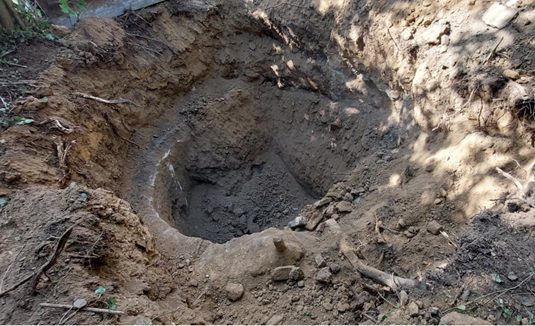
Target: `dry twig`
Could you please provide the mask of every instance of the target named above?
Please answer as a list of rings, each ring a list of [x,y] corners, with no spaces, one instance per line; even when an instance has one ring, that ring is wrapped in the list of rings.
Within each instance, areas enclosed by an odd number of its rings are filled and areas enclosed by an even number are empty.
[[[482,64],[484,64],[489,61],[494,54],[496,50],[503,40],[503,36],[492,49],[488,56],[486,58],[483,62]]]
[[[118,315],[122,315],[124,313],[121,311],[114,310],[88,307],[84,307],[80,309],[82,311],[86,311],[102,313],[114,314]],[[72,309],[73,307],[72,305],[62,304],[42,303],[40,303],[41,308],[42,307],[55,308]]]

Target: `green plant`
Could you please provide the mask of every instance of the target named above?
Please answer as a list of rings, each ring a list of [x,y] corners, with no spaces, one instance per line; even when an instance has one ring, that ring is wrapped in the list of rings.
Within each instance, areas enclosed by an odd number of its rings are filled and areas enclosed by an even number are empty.
[[[116,310],[117,308],[116,301],[117,300],[111,297],[106,301],[106,302],[108,306],[109,309],[112,310]]]
[[[505,306],[503,299],[500,298],[496,300],[498,305],[502,310],[502,314],[504,318],[508,319],[512,316],[511,315],[510,309]]]
[[[82,11],[86,9],[87,5],[85,1],[86,0],[76,0],[75,5],[74,7],[71,7],[68,2],[70,2],[67,0],[59,0],[60,10],[61,8],[62,12],[68,15],[72,18],[74,17],[78,20],[81,13]]]

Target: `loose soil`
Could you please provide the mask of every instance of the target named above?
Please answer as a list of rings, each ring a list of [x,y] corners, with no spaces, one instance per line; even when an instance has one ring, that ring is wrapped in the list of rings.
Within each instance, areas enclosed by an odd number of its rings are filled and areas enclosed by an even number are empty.
[[[169,1],[113,19],[89,17],[80,21],[57,42],[31,41],[5,57],[27,67],[1,66],[12,85],[0,91],[10,110],[2,110],[3,128],[0,135],[0,261],[0,293],[38,270],[53,253],[59,235],[75,226],[63,251],[48,273],[0,296],[0,323],[57,324],[267,324],[433,324],[459,322],[533,324],[535,280],[533,197],[533,138],[534,36],[535,1],[513,3],[518,15],[502,30],[487,26],[481,19],[491,1],[325,1],[288,3],[280,0],[258,1]],[[367,266],[404,278],[420,280],[426,288],[392,289],[356,272],[340,246],[344,240]],[[77,299],[85,299],[90,307],[108,309],[114,301],[121,315],[41,307],[41,302],[71,305]],[[277,279],[278,266],[297,266],[302,272]],[[299,216],[308,223],[292,229],[287,224]],[[287,248],[278,252],[273,241],[282,240]],[[18,80],[25,89],[12,88]]]

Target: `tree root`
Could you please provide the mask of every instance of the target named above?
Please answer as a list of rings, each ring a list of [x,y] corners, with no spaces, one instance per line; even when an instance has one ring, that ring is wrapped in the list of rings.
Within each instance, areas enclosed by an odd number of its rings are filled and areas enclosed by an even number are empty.
[[[340,242],[340,248],[342,252],[356,270],[364,276],[370,278],[376,282],[389,287],[395,291],[397,291],[402,288],[416,288],[425,289],[425,281],[416,280],[403,278],[395,276],[392,274],[388,274],[365,264],[359,259],[355,251],[346,236],[343,236]]]

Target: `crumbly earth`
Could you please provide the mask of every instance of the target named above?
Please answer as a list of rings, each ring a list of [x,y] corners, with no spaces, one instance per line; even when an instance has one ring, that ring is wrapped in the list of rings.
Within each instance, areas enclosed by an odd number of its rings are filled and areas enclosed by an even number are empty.
[[[166,2],[113,19],[85,18],[58,41],[30,40],[3,58],[18,65],[0,65],[1,96],[9,108],[0,112],[0,230],[0,322],[4,324],[208,324],[422,324],[457,323],[535,324],[533,181],[534,139],[535,1],[509,1],[517,14],[502,30],[488,25],[481,19],[492,1],[280,1],[167,1]],[[422,280],[426,288],[392,289],[358,273],[341,250],[341,239],[347,239],[364,264],[400,277]],[[35,274],[54,252],[58,238],[73,225],[73,230],[58,258],[47,273],[4,294],[21,279]],[[120,310],[121,315],[39,306],[43,303],[70,305],[83,298],[89,307]],[[285,226],[299,215],[309,224],[293,229]],[[277,252],[273,239],[285,242],[286,250]],[[281,281],[274,280],[285,271],[294,270]]]

